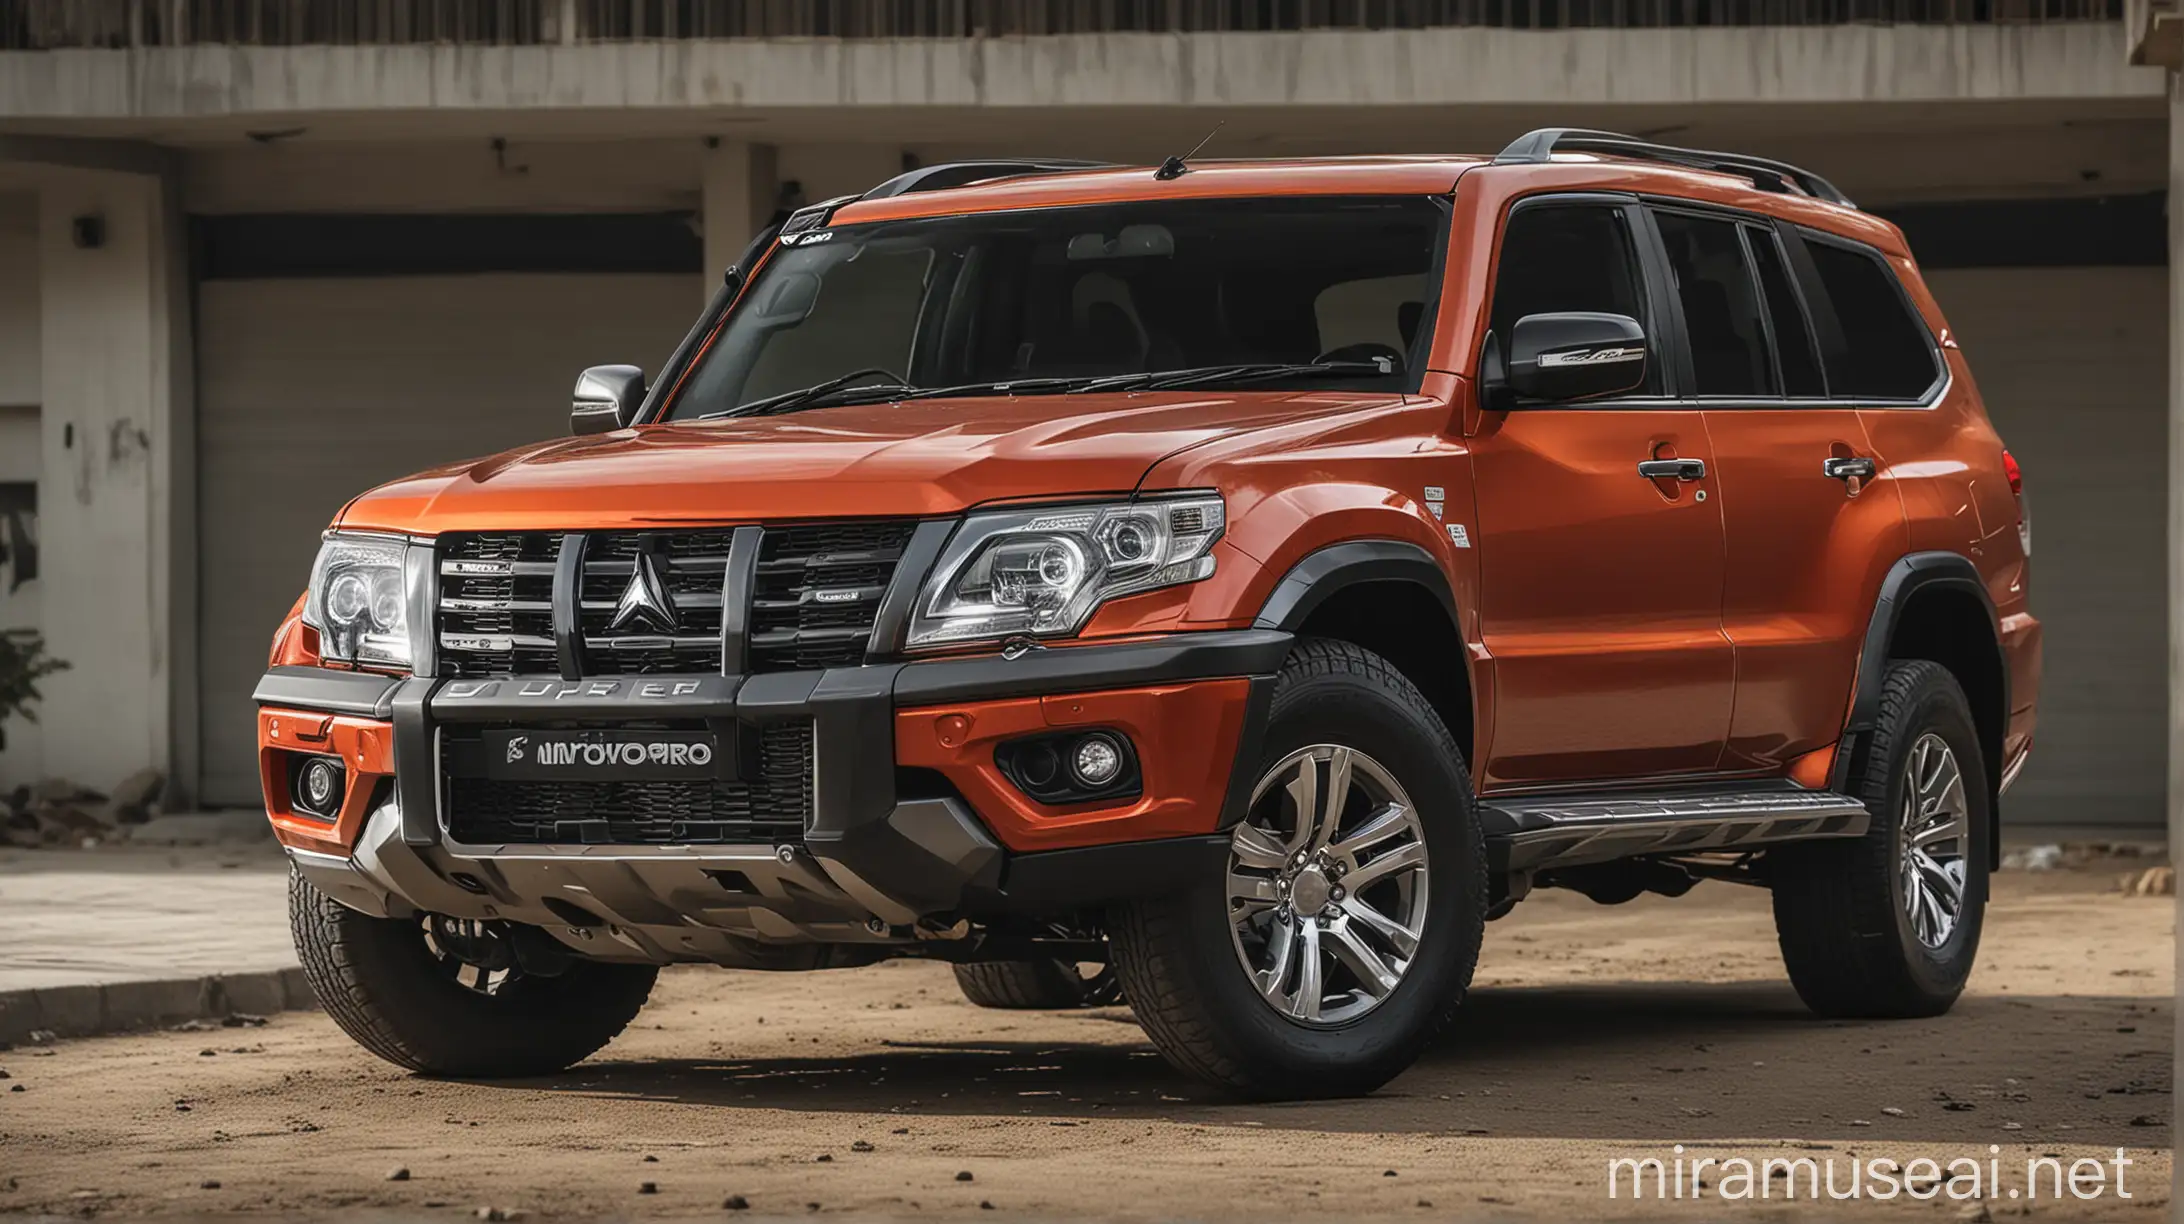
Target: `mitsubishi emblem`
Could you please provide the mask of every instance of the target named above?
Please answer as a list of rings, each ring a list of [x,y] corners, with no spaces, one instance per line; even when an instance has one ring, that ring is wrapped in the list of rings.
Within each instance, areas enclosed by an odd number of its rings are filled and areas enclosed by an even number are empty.
[[[679,626],[674,606],[650,553],[641,553],[636,557],[631,580],[620,597],[609,627],[610,631],[618,631],[631,626],[647,627],[662,633],[673,633]]]

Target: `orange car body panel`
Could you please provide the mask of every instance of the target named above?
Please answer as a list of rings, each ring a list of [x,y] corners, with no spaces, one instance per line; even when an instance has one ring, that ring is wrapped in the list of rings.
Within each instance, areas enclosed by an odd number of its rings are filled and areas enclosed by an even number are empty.
[[[1010,851],[1036,851],[1215,832],[1243,724],[1249,681],[1239,678],[1146,688],[901,709],[896,716],[896,763],[940,771],[971,803],[999,842]],[[1112,728],[1127,734],[1138,753],[1143,781],[1141,797],[1129,802],[1048,806],[1032,801],[1007,780],[995,763],[995,745],[1014,737],[1073,726]]]
[[[1284,576],[1313,550],[1355,539],[1400,540],[1422,547],[1447,576],[1459,621],[1446,649],[1471,674],[1474,776],[1482,791],[1707,775],[1785,777],[1822,784],[1853,700],[1859,655],[1884,574],[1907,552],[1947,549],[1976,565],[1995,603],[2011,684],[2005,759],[2031,742],[2040,632],[2025,603],[2026,566],[1997,439],[1957,346],[1895,227],[1868,214],[1678,166],[1573,156],[1523,167],[1450,157],[1200,163],[1171,183],[1134,168],[1045,175],[846,204],[832,225],[1005,209],[1220,196],[1431,194],[1450,198],[1450,228],[1427,371],[1417,394],[1312,391],[1150,392],[849,405],[771,417],[657,424],[536,445],[392,482],[351,502],[338,526],[428,536],[447,531],[620,528],[844,517],[953,515],[982,505],[1192,489],[1220,490],[1229,516],[1210,579],[1104,605],[1078,641],[1250,626]],[[1941,344],[1951,379],[1937,404],[1916,408],[1721,409],[1671,400],[1643,410],[1483,410],[1476,391],[1500,232],[1513,204],[1531,194],[1580,191],[1661,195],[1774,217],[1872,245],[1893,263]],[[1055,848],[1210,830],[1242,726],[1243,680],[899,711],[897,761],[946,773],[1011,849]],[[992,766],[996,738],[1061,724],[1085,710],[1143,737],[1146,797],[1122,809],[1047,809],[1024,798]],[[1669,456],[1705,458],[1708,475],[1688,485],[1642,479],[1635,462]],[[1874,456],[1881,470],[1855,494],[1817,470],[1828,455]],[[316,645],[290,616],[275,661],[305,661]],[[969,731],[947,743],[941,720],[967,719]]]
[[[369,802],[380,781],[394,774],[392,725],[383,721],[267,706],[258,711],[258,732],[261,781],[275,835],[286,846],[323,853],[345,854],[353,847],[367,815]],[[295,814],[289,799],[288,768],[293,755],[340,757],[346,769],[347,790],[335,820],[331,823]]]

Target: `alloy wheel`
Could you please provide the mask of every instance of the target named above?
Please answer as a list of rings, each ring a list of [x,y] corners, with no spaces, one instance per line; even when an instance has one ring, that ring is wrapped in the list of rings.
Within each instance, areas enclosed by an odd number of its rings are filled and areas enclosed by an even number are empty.
[[[1300,749],[1280,759],[1257,783],[1246,818],[1233,831],[1227,879],[1228,912],[1235,952],[1259,996],[1294,1023],[1330,1027],[1357,1019],[1389,999],[1416,958],[1428,911],[1428,857],[1423,828],[1414,804],[1386,768],[1362,751],[1323,743]]]
[[[1920,944],[1936,950],[1948,941],[1964,914],[1969,821],[1962,771],[1952,750],[1940,736],[1928,731],[1914,743],[1907,757],[1899,813],[1901,898]]]

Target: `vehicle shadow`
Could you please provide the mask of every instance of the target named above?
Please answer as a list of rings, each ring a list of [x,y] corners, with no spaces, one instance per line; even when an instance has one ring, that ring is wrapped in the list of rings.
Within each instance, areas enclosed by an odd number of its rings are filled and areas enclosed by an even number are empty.
[[[1833,1021],[1811,1017],[1784,983],[1616,984],[1478,989],[1457,1021],[1411,1069],[1368,1099],[1295,1103],[1235,1103],[1171,1070],[1145,1043],[993,1040],[906,1041],[847,1056],[598,1061],[557,1079],[523,1082],[530,1089],[703,1105],[935,1115],[1020,1116],[1066,1124],[1096,1118],[1160,1117],[1201,1123],[1359,1132],[1692,1141],[1715,1137],[1831,1137],[1845,1140],[2165,1146],[2169,1143],[2172,1001],[2139,997],[1969,996],[1947,1017],[1903,1021]],[[1128,1026],[1127,1010],[1089,1014]]]

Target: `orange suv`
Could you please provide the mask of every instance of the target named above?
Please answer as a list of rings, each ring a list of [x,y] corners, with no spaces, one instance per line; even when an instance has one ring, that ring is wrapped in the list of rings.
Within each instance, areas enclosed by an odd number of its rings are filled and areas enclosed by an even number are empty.
[[[975,1003],[1028,1008],[1125,1001],[1175,1066],[1248,1096],[1368,1092],[1403,1069],[1454,1014],[1472,975],[1484,927],[1536,887],[1572,888],[1606,904],[1715,879],[1769,888],[1789,977],[1822,1015],[1930,1016],[1950,1007],[1975,961],[2002,792],[2027,757],[2039,670],[2019,472],[1985,417],[1966,361],[1897,231],[1796,166],[1559,128],[1528,134],[1497,156],[1209,162],[1145,168],[1014,160],[937,165],[796,213],[753,245],[653,384],[632,366],[593,367],[577,382],[573,436],[425,472],[363,494],[341,510],[256,693],[265,801],[293,861],[292,922],[305,969],[331,1016],[370,1051],[428,1074],[540,1074],[593,1054],[633,1018],[665,963],[805,971],[910,956],[949,961]]]

